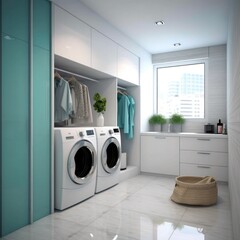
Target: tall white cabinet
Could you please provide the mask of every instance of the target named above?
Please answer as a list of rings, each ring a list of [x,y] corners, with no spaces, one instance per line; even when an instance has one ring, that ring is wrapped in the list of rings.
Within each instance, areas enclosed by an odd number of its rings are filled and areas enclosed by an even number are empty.
[[[104,115],[104,126],[117,126],[117,95],[118,87],[124,88],[130,95],[134,97],[136,102],[135,115],[139,115],[139,111],[140,107],[139,102],[140,97],[139,84],[139,74],[140,58],[132,52],[117,43],[103,33],[87,24],[81,20],[81,16],[76,16],[54,4],[54,44],[53,42],[55,56],[54,59],[56,68],[88,77],[98,81],[92,81],[79,77],[78,79],[83,83],[88,86],[91,102],[95,93],[98,92],[107,99],[107,109]],[[135,139],[140,135],[135,133],[135,138],[129,141],[122,133],[122,150],[127,153],[127,159],[128,165],[133,165],[135,170],[136,175],[139,171],[139,156],[136,161],[136,151],[139,151],[139,139]],[[96,126],[97,113],[93,109],[93,121],[92,126]],[[139,127],[140,118],[135,118],[135,126]]]

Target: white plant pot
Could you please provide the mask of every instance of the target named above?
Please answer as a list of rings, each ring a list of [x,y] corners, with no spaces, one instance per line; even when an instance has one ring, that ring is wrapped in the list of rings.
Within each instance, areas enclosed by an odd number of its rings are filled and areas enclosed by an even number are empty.
[[[103,127],[104,125],[104,118],[103,113],[99,113],[99,114],[97,118],[97,126],[99,127]]]

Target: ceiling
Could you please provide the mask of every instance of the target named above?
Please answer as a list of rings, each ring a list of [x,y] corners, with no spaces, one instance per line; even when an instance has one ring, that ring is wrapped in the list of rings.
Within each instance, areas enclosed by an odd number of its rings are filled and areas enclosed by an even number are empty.
[[[152,54],[166,52],[224,44],[227,42],[227,33],[229,6],[231,1],[227,0],[140,0],[78,0],[80,1],[99,15],[120,31],[126,35]],[[154,25],[157,20],[162,20],[166,23],[160,26]],[[181,46],[175,47],[173,43],[181,43]]]

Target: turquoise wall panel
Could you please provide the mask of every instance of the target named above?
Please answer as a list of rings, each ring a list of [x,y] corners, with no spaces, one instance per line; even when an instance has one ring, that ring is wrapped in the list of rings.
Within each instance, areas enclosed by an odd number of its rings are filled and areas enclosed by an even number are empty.
[[[47,0],[33,0],[33,7],[34,12],[33,19],[33,46],[34,44],[33,59],[33,147],[34,145],[33,154],[33,222],[51,213],[51,50],[51,3]]]
[[[51,3],[47,0],[33,0],[33,44],[33,49],[31,49],[30,41],[30,0],[0,0],[1,20],[1,70],[0,74],[1,78],[1,117],[0,121],[1,139],[1,153],[0,166],[1,173],[0,206],[0,237],[5,235],[30,223],[31,219],[34,221],[51,213],[51,98]],[[33,86],[32,91],[33,99],[31,99],[31,83],[30,71],[31,67],[30,58],[30,53],[33,54]],[[31,121],[33,130],[31,134]],[[31,135],[32,139],[33,146],[31,144]],[[31,114],[31,105],[33,111]],[[31,160],[31,151],[33,157]]]
[[[13,40],[6,40],[3,35],[2,42],[2,126],[2,190],[2,231],[3,235],[8,233],[29,223],[29,139],[29,62],[28,58],[29,52],[28,44],[24,41],[15,39]]]
[[[34,0],[33,3],[34,14],[33,19],[34,20],[33,27],[33,35],[34,45],[37,46],[50,50],[51,44],[51,11],[50,2],[47,0]]]
[[[3,23],[2,30],[4,33],[13,37],[21,39],[28,42],[29,38],[29,0],[2,0],[2,19]]]
[[[33,165],[33,221],[37,220],[51,213],[51,144],[51,93],[50,56],[50,52],[44,49],[38,47],[34,47],[34,59],[33,96]]]

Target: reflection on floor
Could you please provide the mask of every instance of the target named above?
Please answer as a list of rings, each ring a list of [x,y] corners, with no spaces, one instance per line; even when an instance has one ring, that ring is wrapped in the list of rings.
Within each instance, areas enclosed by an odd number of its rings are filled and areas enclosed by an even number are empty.
[[[87,239],[108,240],[212,240],[233,240],[228,185],[218,183],[218,189],[219,193],[217,205],[209,207],[194,207],[179,205],[170,200],[175,182],[174,178],[158,176],[140,175],[119,184],[108,190],[98,194],[91,198],[79,204],[64,211],[57,212],[15,232],[3,238],[5,240],[49,240],[53,239],[60,240],[83,240]]]

